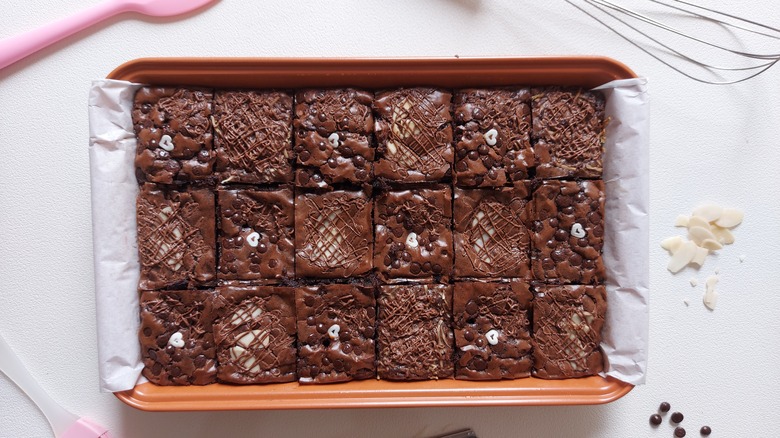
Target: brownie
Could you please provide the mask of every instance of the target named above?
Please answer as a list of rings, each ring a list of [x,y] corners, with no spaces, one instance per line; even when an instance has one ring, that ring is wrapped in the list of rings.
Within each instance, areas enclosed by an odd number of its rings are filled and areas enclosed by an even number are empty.
[[[301,90],[295,94],[295,129],[300,130],[315,131],[326,138],[331,134],[337,132],[347,132],[363,134],[372,133],[374,121],[371,107],[373,99],[373,93],[361,90],[347,88],[347,89],[313,90]]]
[[[519,182],[512,187],[489,189],[455,189],[454,213],[455,217],[454,224],[455,263],[454,272],[456,277],[500,278],[505,277],[515,277],[526,278],[530,276],[530,240],[527,228],[528,221],[527,206],[529,198],[529,183]]]
[[[534,376],[546,379],[572,378],[593,375],[603,371],[603,356],[600,346],[602,329],[607,308],[605,286],[573,285],[545,285],[536,287],[536,296],[533,302]]]
[[[258,184],[290,182],[293,178],[292,126],[292,97],[288,93],[269,91],[217,91],[215,97],[214,120],[215,142],[217,157],[215,169],[222,183],[241,183]]]
[[[219,296],[218,315],[214,322],[214,339],[217,346],[218,370],[217,376],[219,381],[227,383],[248,384],[290,382],[296,380],[296,319],[293,288],[268,286],[223,286],[218,288]]]
[[[156,385],[204,385],[215,383],[217,374],[214,338],[212,334],[212,324],[215,318],[214,307],[215,292],[210,290],[184,290],[180,291],[142,291],[140,298],[140,325],[139,336],[144,367],[142,375]]]
[[[428,88],[408,88],[381,92],[377,94],[374,104],[378,159],[374,167],[376,176],[400,183],[427,181],[437,181],[450,175],[453,158],[452,142],[453,138],[450,109],[451,94],[443,90]]]
[[[151,182],[170,184],[177,182],[188,182],[207,179],[212,176],[215,159],[210,118],[212,114],[212,106],[213,94],[212,90],[165,87],[142,87],[135,94],[132,117],[137,143],[135,162],[138,183]]]
[[[456,185],[463,187],[494,187],[503,186],[508,182],[528,179],[530,170],[534,165],[534,154],[530,139],[531,120],[530,93],[528,88],[514,89],[465,89],[454,94],[453,102],[456,140],[455,179]]]
[[[375,346],[373,338],[375,331],[375,301],[373,288],[349,284],[324,284],[317,286],[300,287],[296,289],[296,301],[298,336],[298,374],[300,383],[331,383],[366,379],[375,377]]]
[[[297,277],[334,278],[344,278],[368,273],[372,268],[373,236],[371,224],[371,203],[363,191],[335,191],[324,194],[301,193],[296,196],[295,227],[295,268]]]
[[[543,181],[533,194],[530,211],[533,220],[531,238],[531,258],[533,277],[537,280],[550,283],[573,284],[601,284],[605,279],[605,269],[602,258],[604,232],[604,181],[567,181],[549,180]]]
[[[430,189],[414,189],[386,192],[376,197],[374,213],[375,229],[375,240],[374,263],[382,279],[423,278],[441,277],[446,280],[451,274],[453,260],[451,223],[452,217],[451,189],[447,186],[438,186]]]
[[[141,186],[136,205],[140,275],[139,288],[143,290],[192,288],[213,285],[216,272],[215,249],[215,205],[213,192],[207,189],[189,188],[176,188],[148,183]]]
[[[440,284],[381,285],[378,301],[377,372],[379,378],[390,380],[422,380],[448,378],[453,376],[454,338],[451,325],[452,297],[452,286]]]
[[[296,135],[295,144],[295,151],[297,158],[297,165],[295,184],[300,187],[327,188],[339,183],[346,183],[359,184],[370,183],[372,175],[372,163],[374,159],[374,149],[371,144],[371,137],[363,134],[339,132],[324,136],[315,131],[307,131],[299,130]]]
[[[605,97],[599,92],[573,88],[548,87],[532,89],[532,137],[536,161],[536,176],[542,178],[564,178],[568,177],[589,178],[602,178],[602,161],[607,121],[605,114]]]
[[[455,378],[467,380],[494,380],[523,378],[531,375],[532,367],[530,324],[533,297],[527,282],[515,280],[507,283],[459,282],[454,284],[453,325],[457,351],[457,358],[455,368]]]
[[[217,275],[219,280],[245,280],[249,281],[282,279],[294,276],[294,246],[293,242],[294,220],[293,193],[290,189],[267,191],[244,189],[220,189],[218,195],[220,225],[219,244],[219,265]]]

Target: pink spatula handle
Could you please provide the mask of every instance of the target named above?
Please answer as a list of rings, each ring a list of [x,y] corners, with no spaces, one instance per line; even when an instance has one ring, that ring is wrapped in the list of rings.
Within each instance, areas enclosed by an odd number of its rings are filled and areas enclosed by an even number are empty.
[[[80,12],[74,15],[46,25],[28,32],[15,36],[0,41],[0,70],[27,56],[83,29],[117,14],[129,10],[126,1],[119,1],[107,1]]]

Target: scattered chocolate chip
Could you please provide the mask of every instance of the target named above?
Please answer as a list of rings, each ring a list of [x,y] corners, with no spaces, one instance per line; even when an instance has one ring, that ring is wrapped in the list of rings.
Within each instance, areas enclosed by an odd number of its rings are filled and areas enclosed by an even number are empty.
[[[659,407],[659,410],[664,413],[668,412],[669,411],[671,407],[669,403],[667,402],[662,402]]]
[[[674,431],[674,436],[680,438],[684,437],[686,436],[686,432],[684,428],[680,427],[676,427]]]
[[[709,436],[711,433],[712,432],[710,427],[708,426],[702,426],[700,430],[700,434],[704,436]]]
[[[655,426],[659,425],[662,423],[662,419],[660,415],[658,414],[652,414],[650,418],[650,423]]]
[[[678,412],[674,412],[671,416],[671,421],[675,423],[680,423],[683,421],[684,417],[684,416],[682,413]]]

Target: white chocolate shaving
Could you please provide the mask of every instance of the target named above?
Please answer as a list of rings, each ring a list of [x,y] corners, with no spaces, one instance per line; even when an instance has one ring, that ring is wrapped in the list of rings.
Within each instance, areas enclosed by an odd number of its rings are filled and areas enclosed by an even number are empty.
[[[703,217],[694,215],[695,216],[691,216],[688,222],[687,228],[691,228],[696,226],[701,227],[706,229],[710,229],[710,225],[708,221],[704,218]]]
[[[745,214],[741,210],[730,208],[724,208],[722,213],[720,217],[715,221],[715,224],[721,227],[726,228],[731,228],[735,227],[741,223]]]
[[[711,231],[716,237],[717,241],[723,244],[732,244],[735,240],[734,236],[731,231],[725,228],[720,227],[716,225],[711,227]]]
[[[682,244],[679,248],[672,256],[667,267],[667,269],[673,273],[676,273],[683,269],[687,264],[691,262],[696,254],[697,246],[694,242],[688,241]]]
[[[675,218],[674,226],[677,227],[687,227],[689,222],[689,216],[683,215],[678,215],[676,219]]]
[[[702,247],[712,251],[719,250],[723,248],[723,246],[719,241],[712,239],[707,239],[703,240],[701,245]]]
[[[718,281],[718,277],[714,275],[707,278],[706,283],[706,289],[705,293],[703,297],[703,302],[705,306],[711,310],[714,310],[716,306],[718,298],[718,292],[714,289]]]
[[[698,245],[701,245],[704,240],[709,239],[713,240],[717,240],[713,233],[708,229],[703,227],[695,226],[690,228],[689,229],[689,238],[693,241]]]
[[[709,203],[702,205],[698,207],[693,211],[693,215],[702,217],[708,222],[712,222],[717,220],[720,218],[723,211],[723,208],[715,204]]]
[[[673,236],[663,240],[661,243],[661,247],[666,250],[673,254],[675,253],[684,242],[682,236]]]
[[[705,248],[700,247],[696,246],[696,252],[690,263],[696,265],[700,267],[702,266],[705,260],[707,255],[709,254],[709,250]]]

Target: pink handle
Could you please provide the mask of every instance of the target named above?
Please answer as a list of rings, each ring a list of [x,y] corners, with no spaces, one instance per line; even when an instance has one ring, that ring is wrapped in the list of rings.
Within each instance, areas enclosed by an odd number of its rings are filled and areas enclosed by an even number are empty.
[[[107,1],[71,16],[19,35],[0,41],[0,69],[4,68],[25,57],[83,29],[119,13],[129,10],[128,3],[124,1]]]
[[[61,435],[56,438],[112,438],[107,429],[85,418],[81,418]]]

